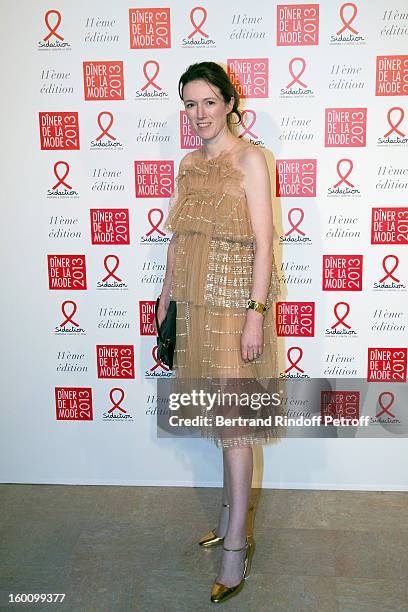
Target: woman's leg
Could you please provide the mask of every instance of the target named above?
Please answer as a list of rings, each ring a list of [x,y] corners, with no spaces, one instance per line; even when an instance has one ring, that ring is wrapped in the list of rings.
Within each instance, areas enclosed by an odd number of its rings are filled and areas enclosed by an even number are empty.
[[[228,494],[229,514],[228,528],[224,540],[224,546],[229,549],[235,549],[242,548],[246,541],[246,532],[247,514],[251,491],[253,467],[253,454],[252,447],[237,447],[223,449],[224,469],[224,488]],[[223,550],[221,568],[216,581],[229,586],[233,586],[239,583],[242,577],[243,563],[245,556],[245,549],[241,552],[229,552]]]
[[[215,530],[216,534],[220,537],[225,537],[228,527],[230,506],[229,508],[230,500],[229,485],[228,481],[226,463],[225,459],[225,455],[223,452],[223,482],[222,505],[217,528]]]

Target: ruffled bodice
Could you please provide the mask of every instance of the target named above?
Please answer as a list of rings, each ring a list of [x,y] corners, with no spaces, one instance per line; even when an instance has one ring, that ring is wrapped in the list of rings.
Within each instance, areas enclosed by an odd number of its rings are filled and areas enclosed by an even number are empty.
[[[164,227],[175,233],[184,233],[188,232],[199,233],[216,238],[222,238],[239,242],[253,242],[254,236],[243,186],[243,173],[232,162],[228,150],[209,160],[197,157],[194,161],[188,163],[180,170],[175,182],[175,187],[169,203],[169,212]]]

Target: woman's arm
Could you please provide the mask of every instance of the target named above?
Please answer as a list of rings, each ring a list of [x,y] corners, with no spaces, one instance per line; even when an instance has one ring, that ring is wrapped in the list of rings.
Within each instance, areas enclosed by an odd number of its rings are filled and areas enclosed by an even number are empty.
[[[253,264],[251,293],[248,297],[265,304],[267,299],[271,279],[273,260],[273,220],[270,178],[267,164],[263,152],[255,148],[251,148],[246,150],[242,158],[241,165],[245,175],[244,184],[251,222],[255,237],[255,252]],[[248,308],[241,340],[241,351],[244,361],[252,360],[254,356],[262,354],[263,348],[263,314]]]
[[[173,235],[168,245],[167,253],[166,270],[161,293],[160,304],[161,307],[164,307],[166,312],[169,304],[172,285],[172,280],[173,270],[175,255],[175,240],[176,234]]]

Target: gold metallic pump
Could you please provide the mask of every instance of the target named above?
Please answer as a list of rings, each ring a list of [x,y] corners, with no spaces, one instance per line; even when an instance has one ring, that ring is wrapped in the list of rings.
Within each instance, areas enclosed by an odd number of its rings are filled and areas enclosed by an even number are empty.
[[[209,548],[223,543],[224,539],[216,534],[215,529],[204,536],[199,540],[199,545],[205,548]],[[247,511],[251,511],[255,508],[252,504]],[[229,504],[223,504],[224,507],[230,507]]]
[[[243,575],[241,580],[236,586],[229,587],[221,583],[215,582],[213,585],[211,593],[211,602],[216,603],[221,603],[238,594],[243,588],[245,579],[249,576],[254,550],[254,541],[249,542],[247,538],[246,545],[239,549],[228,549],[224,547],[222,548],[226,551],[233,552],[239,552],[246,549],[246,554],[244,562]]]
[[[204,536],[199,540],[199,544],[203,547],[207,548],[221,544],[224,540],[224,538],[219,536],[215,533],[215,529]],[[223,504],[224,507],[228,507],[229,509],[229,504]]]

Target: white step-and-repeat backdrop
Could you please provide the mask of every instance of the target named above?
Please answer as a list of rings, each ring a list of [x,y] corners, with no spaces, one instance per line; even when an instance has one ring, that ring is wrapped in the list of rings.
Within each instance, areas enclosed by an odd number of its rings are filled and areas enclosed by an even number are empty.
[[[266,1],[222,3],[210,0],[198,5],[188,1],[106,2],[33,2],[3,3],[3,164],[6,197],[3,201],[4,297],[3,367],[4,383],[2,482],[208,485],[221,483],[221,452],[202,439],[156,439],[156,380],[170,373],[158,360],[152,323],[154,302],[162,286],[169,235],[161,229],[182,155],[201,144],[188,125],[177,90],[179,76],[192,63],[209,59],[223,64],[243,98],[243,123],[236,134],[266,150],[274,192],[275,245],[284,302],[277,304],[277,330],[282,350],[281,378],[341,377],[374,381],[365,406],[382,437],[371,438],[363,430],[337,438],[287,438],[257,454],[256,482],[267,487],[401,489],[407,488],[407,453],[402,395],[407,373],[407,343],[408,37],[408,2],[403,0],[282,4]],[[338,410],[362,410],[354,394],[351,409],[340,392],[336,399]],[[392,431],[376,419],[382,413],[402,426]]]

